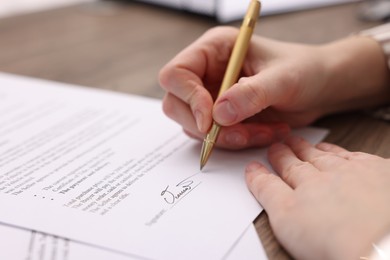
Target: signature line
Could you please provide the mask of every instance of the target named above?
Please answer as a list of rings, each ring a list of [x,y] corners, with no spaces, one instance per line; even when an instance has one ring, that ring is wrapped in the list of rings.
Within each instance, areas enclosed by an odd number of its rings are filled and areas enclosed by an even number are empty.
[[[203,182],[198,183],[196,186],[195,186],[192,188],[191,189],[188,193],[184,194],[175,204],[171,206],[171,209],[176,205],[184,198],[189,194],[197,187]]]

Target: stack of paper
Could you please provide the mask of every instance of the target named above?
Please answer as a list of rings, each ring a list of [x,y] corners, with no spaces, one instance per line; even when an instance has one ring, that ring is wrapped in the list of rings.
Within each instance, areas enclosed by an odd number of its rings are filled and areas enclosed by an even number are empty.
[[[1,227],[0,240],[4,248],[0,253],[0,259],[31,259],[35,255],[55,256],[59,259],[217,259],[242,256],[241,248],[248,248],[255,257],[264,256],[251,223],[262,209],[249,192],[244,181],[243,169],[250,160],[262,160],[265,164],[265,150],[255,149],[239,152],[215,151],[204,172],[199,172],[199,158],[200,144],[183,134],[181,128],[162,114],[160,101],[106,91],[100,91],[57,83],[0,74],[0,208],[0,222],[7,226]],[[319,141],[325,134],[323,130],[305,129],[299,133],[314,142]]]

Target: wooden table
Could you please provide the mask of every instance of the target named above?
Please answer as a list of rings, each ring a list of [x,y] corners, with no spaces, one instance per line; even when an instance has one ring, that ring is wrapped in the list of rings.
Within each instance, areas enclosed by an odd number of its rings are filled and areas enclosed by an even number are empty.
[[[108,2],[101,2],[93,4],[86,4],[20,16],[0,19],[0,71],[99,88],[111,89],[116,91],[139,94],[161,99],[164,93],[159,87],[157,77],[159,69],[178,52],[197,38],[208,29],[218,24],[213,19],[137,3],[119,4]],[[327,42],[375,25],[357,20],[356,16],[358,4],[350,4],[261,18],[256,28],[258,34],[280,40],[317,44]],[[369,117],[359,112],[332,116],[319,120],[316,125],[331,129],[330,133],[326,140],[352,150],[359,150],[390,157],[390,124]],[[266,214],[262,213],[254,222],[270,259],[291,259],[276,241],[270,228]],[[239,21],[230,25],[239,26]]]

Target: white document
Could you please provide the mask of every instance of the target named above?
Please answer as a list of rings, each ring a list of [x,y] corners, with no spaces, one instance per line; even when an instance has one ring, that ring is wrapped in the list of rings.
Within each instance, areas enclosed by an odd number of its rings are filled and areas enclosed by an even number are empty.
[[[265,149],[255,149],[238,152],[215,150],[203,172],[199,171],[200,143],[187,137],[178,125],[165,117],[161,111],[161,101],[104,91],[75,87],[64,84],[0,74],[0,209],[0,222],[57,236],[101,247],[132,256],[154,259],[221,259],[262,209],[247,189],[243,174],[245,166],[249,161],[260,160],[266,163]],[[315,129],[304,129],[299,133],[313,142],[317,142],[324,137],[326,131]]]
[[[83,260],[87,259],[100,260],[135,260],[140,259],[115,252],[75,242],[59,237],[49,235],[35,231],[31,231],[0,225],[0,242],[1,246],[0,255],[0,259],[13,260]],[[254,225],[250,224],[244,234],[234,246],[229,253],[225,260],[263,260],[267,259],[266,255],[257,235]]]

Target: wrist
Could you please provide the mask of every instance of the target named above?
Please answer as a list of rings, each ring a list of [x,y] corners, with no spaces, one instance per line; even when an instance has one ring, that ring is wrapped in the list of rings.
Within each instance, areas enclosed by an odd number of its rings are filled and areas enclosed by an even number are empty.
[[[386,221],[381,220],[377,223],[365,224],[361,224],[361,219],[356,221],[350,221],[352,222],[356,222],[351,225],[345,223],[335,231],[334,235],[329,239],[329,243],[327,248],[329,253],[328,258],[331,259],[350,259],[373,260],[389,260],[390,254],[390,233],[386,232],[388,230]],[[386,252],[388,258],[375,258],[371,256],[378,256],[378,250],[381,252]]]
[[[367,108],[384,104],[389,103],[390,99],[390,81],[387,63],[380,45],[376,41],[371,38],[363,36],[353,36],[343,40],[331,43],[320,47],[320,52],[323,56],[326,75],[325,94],[327,100],[331,100],[327,113],[349,110]]]

